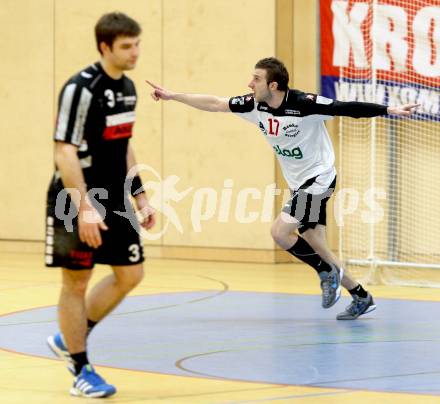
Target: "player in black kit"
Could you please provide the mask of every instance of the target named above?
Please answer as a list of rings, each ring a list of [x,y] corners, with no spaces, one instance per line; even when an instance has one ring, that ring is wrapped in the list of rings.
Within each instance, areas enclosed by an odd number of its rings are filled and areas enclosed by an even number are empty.
[[[143,278],[143,251],[138,228],[134,228],[126,216],[135,214],[129,200],[131,192],[143,220],[140,225],[149,230],[155,223],[154,214],[142,189],[140,179],[135,170],[136,161],[130,140],[135,119],[136,93],[133,82],[122,73],[134,68],[139,54],[139,37],[141,29],[138,23],[123,13],[110,13],[101,17],[95,27],[97,47],[102,60],[86,68],[68,80],[60,94],[54,139],[55,143],[55,172],[48,190],[46,228],[46,267],[62,267],[62,288],[58,306],[60,333],[48,337],[48,344],[56,355],[68,361],[68,368],[75,376],[73,386],[70,391],[72,395],[91,397],[108,397],[116,392],[115,387],[105,382],[88,362],[86,340],[92,328],[116,307],[122,300]],[[113,273],[103,279],[85,296],[95,262],[110,265]],[[126,178],[129,172],[133,178]]]

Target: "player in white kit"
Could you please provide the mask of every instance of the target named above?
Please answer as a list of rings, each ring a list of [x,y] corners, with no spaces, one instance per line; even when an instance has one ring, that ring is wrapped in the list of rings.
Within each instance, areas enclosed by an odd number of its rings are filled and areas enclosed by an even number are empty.
[[[225,98],[210,95],[175,93],[149,82],[153,89],[152,96],[154,100],[174,100],[204,111],[217,112],[232,112],[258,126],[276,154],[284,176],[291,190],[291,197],[273,224],[271,231],[272,236],[279,246],[315,269],[321,281],[322,297],[322,306],[327,309],[336,303],[341,293],[341,283],[349,292],[354,300],[343,312],[337,315],[338,320],[353,320],[376,308],[373,298],[359,283],[355,281],[344,271],[341,263],[328,247],[325,233],[326,219],[326,204],[334,190],[336,183],[335,157],[332,144],[325,126],[324,121],[334,116],[369,117],[391,114],[409,116],[418,105],[414,104],[391,107],[372,103],[350,102],[343,102],[288,88],[289,74],[283,63],[275,58],[265,58],[256,63],[252,79],[248,86],[252,89],[252,93],[241,96]]]

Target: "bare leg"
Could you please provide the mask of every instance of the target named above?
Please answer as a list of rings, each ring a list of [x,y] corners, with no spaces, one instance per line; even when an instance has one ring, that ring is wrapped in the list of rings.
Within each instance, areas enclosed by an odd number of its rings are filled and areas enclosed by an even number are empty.
[[[65,340],[68,350],[72,354],[86,351],[86,342],[87,320],[85,304],[85,295],[88,283],[91,276],[91,270],[75,270],[62,269],[62,281],[63,283],[60,295],[58,307],[59,321],[60,328]]]
[[[86,300],[86,304],[87,318],[93,321],[97,322],[101,320],[113,310],[133,288],[139,284],[143,278],[143,263],[138,265],[122,266],[112,266],[113,273],[100,281],[89,293]]]
[[[282,211],[274,222],[271,229],[271,234],[274,240],[279,246],[285,250],[289,249],[295,244],[299,237],[295,233],[298,227],[299,223],[296,219]]]
[[[342,267],[342,263],[333,253],[330,249],[327,244],[326,233],[326,226],[318,224],[314,229],[309,229],[302,234],[302,236],[312,247],[320,256],[323,260],[329,263],[335,263],[338,267]],[[359,285],[359,283],[352,279],[348,273],[348,272],[344,267],[344,274],[343,278],[341,282],[344,287],[348,290],[352,289]]]
[[[322,291],[322,308],[328,308],[334,305],[341,295],[341,282],[340,278],[328,255],[324,258],[323,254],[320,253],[325,250],[318,251],[304,238],[292,233],[296,229],[298,222],[286,213],[282,212],[275,221],[271,229],[274,240],[283,248],[299,259],[307,264],[317,272],[320,279],[320,284]]]

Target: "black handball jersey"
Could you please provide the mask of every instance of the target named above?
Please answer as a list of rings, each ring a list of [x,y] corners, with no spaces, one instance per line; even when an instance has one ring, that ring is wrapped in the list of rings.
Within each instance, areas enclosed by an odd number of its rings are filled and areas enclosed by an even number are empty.
[[[96,198],[104,205],[110,207],[120,206],[124,200],[124,183],[127,172],[127,153],[128,141],[131,136],[135,118],[136,94],[135,87],[132,81],[124,75],[116,80],[108,76],[103,69],[100,63],[95,63],[69,79],[62,89],[59,98],[54,140],[71,144],[78,146],[78,155],[88,189],[104,189],[107,193],[108,198]],[[54,202],[58,193],[63,187],[58,168],[56,167],[49,190],[49,202]]]

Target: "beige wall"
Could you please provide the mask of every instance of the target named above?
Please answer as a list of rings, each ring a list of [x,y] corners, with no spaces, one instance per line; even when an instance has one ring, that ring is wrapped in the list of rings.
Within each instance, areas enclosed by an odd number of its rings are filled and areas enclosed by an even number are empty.
[[[274,181],[273,156],[268,146],[256,127],[230,114],[200,112],[177,103],[166,103],[163,107],[164,119],[163,136],[164,176],[178,174],[181,178],[179,189],[196,188],[183,201],[175,206],[184,230],[183,235],[172,225],[164,238],[164,245],[248,248],[273,248],[273,242],[268,231],[268,224],[258,221],[250,224],[240,223],[235,219],[238,191],[246,186],[264,190],[265,185]],[[245,94],[250,91],[247,87],[255,61],[265,55],[274,55],[274,9],[272,1],[255,1],[251,0],[233,1],[178,0],[164,3],[164,38],[163,83],[168,87],[185,92],[214,94],[228,96]],[[200,187],[211,187],[217,190],[217,204],[213,203],[212,219],[202,223],[200,232],[194,231],[190,214]],[[230,212],[220,210],[221,193],[226,197],[228,190],[221,192],[227,179],[233,179]],[[262,204],[257,202],[250,205],[250,210],[260,211]],[[258,31],[253,27],[264,27]]]
[[[52,167],[52,129],[58,93],[66,79],[88,64],[98,59],[93,36],[93,26],[102,13],[113,10],[123,11],[137,19],[143,26],[142,55],[136,70],[127,74],[136,82],[139,97],[134,142],[138,162],[151,165],[163,179],[176,175],[180,178],[175,188],[179,191],[194,188],[181,202],[171,204],[175,209],[183,230],[182,234],[171,223],[165,236],[146,244],[166,248],[169,256],[176,256],[184,247],[210,249],[210,258],[224,258],[234,249],[233,259],[239,259],[241,249],[248,252],[254,249],[268,252],[267,259],[274,259],[274,245],[269,233],[270,221],[278,211],[281,201],[277,200],[270,220],[242,224],[235,218],[238,190],[247,187],[255,188],[263,193],[267,185],[274,182],[284,186],[273,154],[256,127],[230,114],[214,114],[193,110],[176,103],[153,103],[143,79],[147,78],[177,90],[231,96],[246,93],[254,63],[261,57],[276,55],[283,59],[293,75],[293,85],[311,91],[316,90],[316,8],[316,0],[125,0],[70,1],[66,0],[3,0],[0,10],[1,48],[8,56],[0,66],[0,72],[5,79],[0,83],[2,110],[8,119],[1,119],[2,131],[0,150],[1,172],[1,188],[8,197],[2,198],[0,213],[0,239],[42,240],[44,233],[44,206],[45,194]],[[211,219],[201,223],[202,232],[194,231],[191,221],[191,213],[197,189],[211,186],[217,193],[217,202],[231,193],[230,212],[220,212],[218,202]],[[247,210],[261,213],[263,203],[261,199],[250,202]],[[150,181],[155,179],[151,173],[144,172],[143,178]],[[231,190],[225,189],[226,179],[233,179]],[[159,215],[158,231],[167,222]],[[302,40],[306,35],[312,39],[306,42]],[[299,55],[307,56],[307,64]]]
[[[2,194],[0,205],[0,239],[41,239],[44,220],[45,193],[52,164],[51,139],[46,135],[51,132],[54,119],[53,110],[54,69],[53,48],[53,0],[34,1],[30,0],[17,1],[11,0],[3,0],[0,9],[0,48],[2,52],[2,60],[0,64],[0,97],[2,116],[0,120],[0,187]]]

